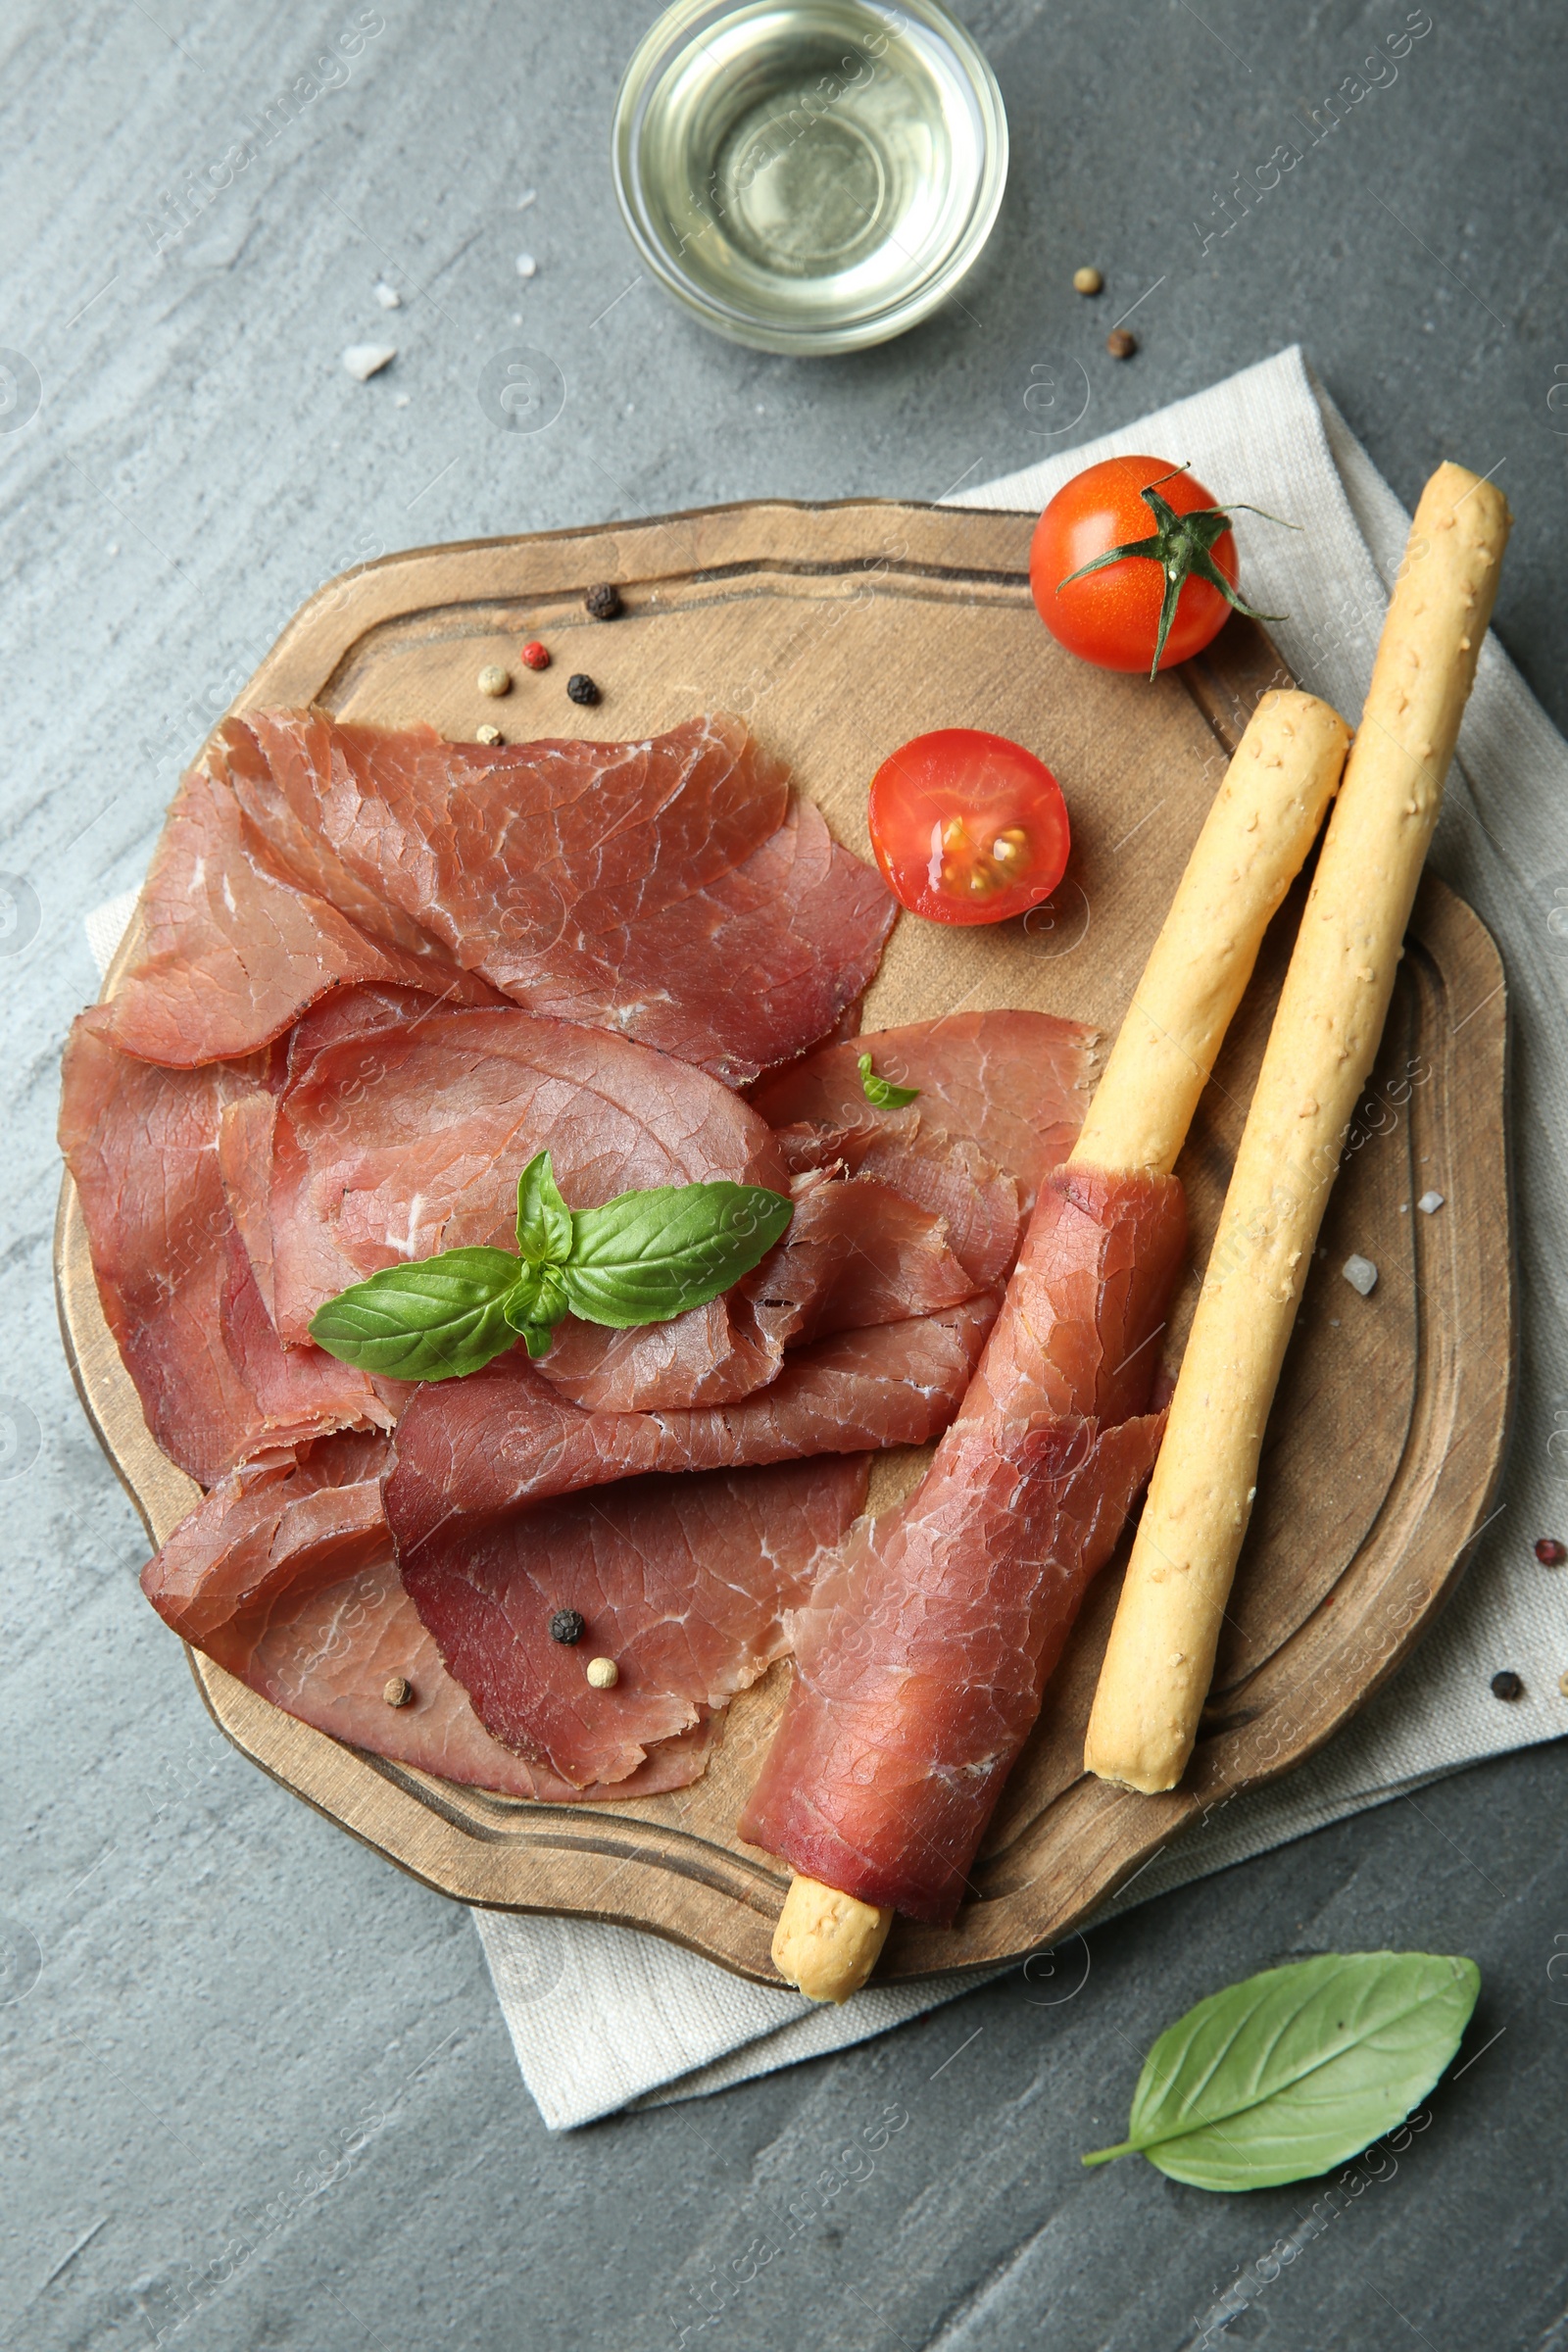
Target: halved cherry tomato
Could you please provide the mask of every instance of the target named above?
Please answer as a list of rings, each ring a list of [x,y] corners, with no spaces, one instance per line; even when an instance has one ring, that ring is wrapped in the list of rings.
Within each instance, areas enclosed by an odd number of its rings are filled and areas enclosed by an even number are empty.
[[[1148,541],[1152,558],[1158,543],[1158,520],[1141,493],[1158,482],[1158,496],[1177,516],[1217,513],[1215,498],[1200,481],[1154,457],[1137,456],[1102,461],[1074,476],[1047,505],[1034,531],[1030,561],[1031,589],[1038,610],[1050,632],[1069,650],[1102,668],[1147,672],[1153,668],[1161,608],[1168,578],[1164,564],[1147,557],[1130,557],[1062,587],[1072,573],[1117,547]],[[1227,619],[1232,600],[1196,569],[1188,569],[1156,666],[1162,670],[1204,649]],[[1239,567],[1233,535],[1227,527],[1212,536],[1203,528],[1201,553],[1233,587]]]
[[[879,865],[896,898],[909,910],[940,922],[967,925],[994,922],[1022,913],[1050,896],[1061,878],[1069,856],[1070,834],[1065,803],[1053,773],[1039,759],[1014,742],[977,730],[954,728],[918,736],[888,759],[872,780],[869,809],[870,834]]]

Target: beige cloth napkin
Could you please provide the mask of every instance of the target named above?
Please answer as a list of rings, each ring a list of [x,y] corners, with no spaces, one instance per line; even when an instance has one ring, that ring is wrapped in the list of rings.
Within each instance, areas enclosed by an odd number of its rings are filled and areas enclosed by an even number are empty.
[[[1400,1674],[1320,1755],[1274,1786],[1234,1800],[1146,1867],[1100,1919],[1491,1755],[1568,1732],[1568,1703],[1556,1687],[1568,1660],[1568,1568],[1553,1574],[1533,1559],[1535,1537],[1568,1533],[1568,858],[1560,814],[1568,805],[1568,752],[1494,640],[1487,640],[1432,862],[1488,921],[1506,958],[1514,1032],[1515,1141],[1524,1328],[1518,1427],[1497,1515],[1478,1543],[1459,1595]],[[1218,496],[1254,505],[1302,526],[1287,532],[1243,513],[1236,525],[1250,600],[1289,618],[1272,629],[1298,679],[1352,717],[1360,712],[1390,585],[1409,520],[1294,348],[1104,439],[1054,455],[1045,436],[1041,463],[956,499],[953,504],[1035,510],[1074,471],[1102,456],[1143,451],[1189,463]],[[965,1990],[976,1976],[869,1989],[841,2010],[816,2010],[793,1993],[756,1986],[653,1936],[596,1923],[475,1912],[474,1917],[525,2082],[551,2129],[574,2127],[626,2106],[696,2096],[874,2035]],[[112,951],[134,898],[87,919],[101,963]],[[1492,1696],[1490,1676],[1505,1665],[1523,1676],[1525,1695],[1510,1704]],[[1079,1946],[1059,1956],[1057,1984],[1070,1985],[1083,1965]],[[1445,1213],[1467,1213],[1459,1176]]]

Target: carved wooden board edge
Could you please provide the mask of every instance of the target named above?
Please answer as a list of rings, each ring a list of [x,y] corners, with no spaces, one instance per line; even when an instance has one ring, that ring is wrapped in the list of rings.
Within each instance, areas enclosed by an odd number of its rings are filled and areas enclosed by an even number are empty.
[[[1188,1787],[1152,1801],[1079,1781],[1004,1853],[984,1894],[951,1935],[900,1923],[882,1975],[901,1978],[975,1967],[1039,1947],[1098,1907],[1192,1818],[1311,1754],[1396,1666],[1455,1581],[1501,1469],[1515,1350],[1510,1220],[1441,1220],[1494,1316],[1478,1354],[1508,1365],[1499,1387],[1456,1427],[1457,1347],[1423,1348],[1413,1435],[1372,1533],[1335,1589],[1333,1629],[1327,1604],[1208,1717]],[[271,1776],[422,1882],[459,1899],[504,1909],[568,1912],[647,1928],[761,1983],[775,1983],[766,1944],[786,1880],[765,1861],[600,1805],[547,1809],[462,1789],[344,1746],[282,1714],[196,1651],[188,1653],[204,1700],[226,1735]],[[328,643],[410,612],[489,600],[515,602],[518,550],[534,558],[529,593],[570,593],[607,570],[629,584],[679,567],[715,584],[750,571],[928,572],[1017,589],[1034,516],[856,499],[822,504],[775,501],[387,557],[324,587],[291,622],[233,710],[319,694]],[[86,1413],[156,1541],[167,1535],[198,1491],[156,1447],[102,1316],[70,1177],[63,1184],[56,1239],[57,1290],[68,1355]],[[1425,997],[1438,1008],[1458,982],[1474,999],[1446,1034],[1463,1031],[1467,1100],[1485,1106],[1466,1126],[1474,1198],[1506,1201],[1501,968],[1490,936],[1470,909],[1429,877],[1409,941]],[[1263,690],[1290,677],[1261,629],[1233,621],[1213,651],[1178,675],[1227,751]],[[1352,1679],[1290,1716],[1281,1706],[1309,1653],[1314,1674],[1335,1664]],[[783,557],[769,536],[786,517],[810,527],[810,557]],[[905,538],[865,548],[866,516],[896,521]],[[1389,1612],[1377,1569],[1394,1545],[1397,1599]],[[134,951],[134,923],[110,972],[106,990]],[[1070,1874],[1035,1853],[1044,1844],[1072,1857]],[[1445,1432],[1453,1446],[1430,1456]]]

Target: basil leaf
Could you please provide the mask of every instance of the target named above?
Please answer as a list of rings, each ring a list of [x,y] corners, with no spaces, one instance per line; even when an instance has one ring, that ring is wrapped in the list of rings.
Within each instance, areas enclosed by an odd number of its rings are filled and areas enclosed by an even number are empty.
[[[898,1085],[874,1073],[871,1054],[867,1052],[858,1057],[858,1066],[865,1098],[876,1107],[891,1109],[902,1107],[916,1100],[921,1090]]]
[[[552,1341],[556,1324],[568,1312],[568,1302],[558,1267],[526,1267],[503,1302],[503,1311],[510,1326],[522,1338],[531,1358],[545,1354]]]
[[[503,1302],[517,1283],[518,1263],[509,1251],[472,1246],[451,1250],[418,1262],[387,1268],[330,1299],[318,1310],[310,1326],[312,1339],[330,1354],[370,1372],[409,1381],[448,1379],[473,1372],[514,1344],[515,1335],[503,1310]]]
[[[551,1153],[547,1150],[533,1156],[518,1179],[516,1235],[518,1250],[525,1265],[561,1264],[571,1251],[573,1236],[571,1216],[555,1183]]]
[[[624,1194],[599,1208],[573,1212],[573,1246],[569,1260],[559,1269],[571,1311],[584,1319],[614,1328],[626,1328],[671,1318],[717,1296],[755,1266],[784,1232],[794,1210],[788,1198],[765,1189],[717,1180]]]
[[[1204,1999],[1161,2034],[1147,2058],[1134,2094],[1126,2141],[1081,2159],[1091,2166],[1139,2150],[1171,2179],[1222,2192],[1277,2185],[1316,2176],[1363,2150],[1403,2119],[1434,2086],[1457,2049],[1480,1990],[1480,1972],[1471,1959],[1415,1953],[1377,1952],[1318,1957],[1261,1973]]]

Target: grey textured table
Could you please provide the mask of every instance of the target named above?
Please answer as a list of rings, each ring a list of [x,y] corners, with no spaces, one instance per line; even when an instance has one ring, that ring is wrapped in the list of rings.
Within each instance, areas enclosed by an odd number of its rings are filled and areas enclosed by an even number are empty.
[[[716,2098],[549,2138],[519,2083],[469,1923],[264,1781],[207,1724],[176,1647],[137,1595],[140,1531],[79,1414],[59,1351],[49,1283],[58,1045],[94,989],[81,913],[138,877],[180,763],[299,603],[325,577],[380,550],[759,495],[943,494],[1131,416],[1299,337],[1385,473],[1408,502],[1441,454],[1502,472],[1518,516],[1497,627],[1560,723],[1568,718],[1563,631],[1565,18],[1549,1],[1445,7],[1399,68],[1252,213],[1217,213],[1214,193],[1266,159],[1405,16],[1403,9],[972,0],[1009,107],[1016,160],[1000,230],[962,298],[903,342],[849,362],[790,364],[713,342],[641,279],[607,188],[607,127],[619,68],[652,11],[642,0],[383,10],[163,0],[59,9],[10,0],[0,16],[0,344],[24,356],[1,400],[4,866],[24,882],[4,943],[4,1583],[0,1621],[0,2044],[5,2056],[0,2341],[32,2352],[178,2340],[204,2352],[815,2345],[1160,2349],[1208,2340],[1562,2352],[1568,2341],[1562,2060],[1568,2037],[1562,1753],[1553,1747],[1488,1767],[1166,1899],[1097,1935],[1082,1989],[1010,1978],[871,2046]],[[1297,1950],[1388,1943],[1473,1952],[1486,1976],[1471,2066],[1434,2100],[1432,2126],[1327,2222],[1303,2188],[1222,2200],[1176,2187],[1140,2163],[1084,2176],[1077,2153],[1118,2135],[1142,2051],[1201,1991]],[[484,360],[519,339],[553,356],[566,399],[548,431],[498,433],[474,397]],[[248,135],[260,150],[171,242],[182,188]],[[843,2185],[835,2154],[890,2105],[907,2116],[866,2180]],[[366,385],[338,366],[345,344],[386,339],[397,362]],[[1090,409],[1065,436],[1053,390],[1081,361]],[[1141,295],[1132,364],[1104,357],[1104,328]],[[1067,285],[1082,260],[1105,270],[1107,298],[1087,305]]]

